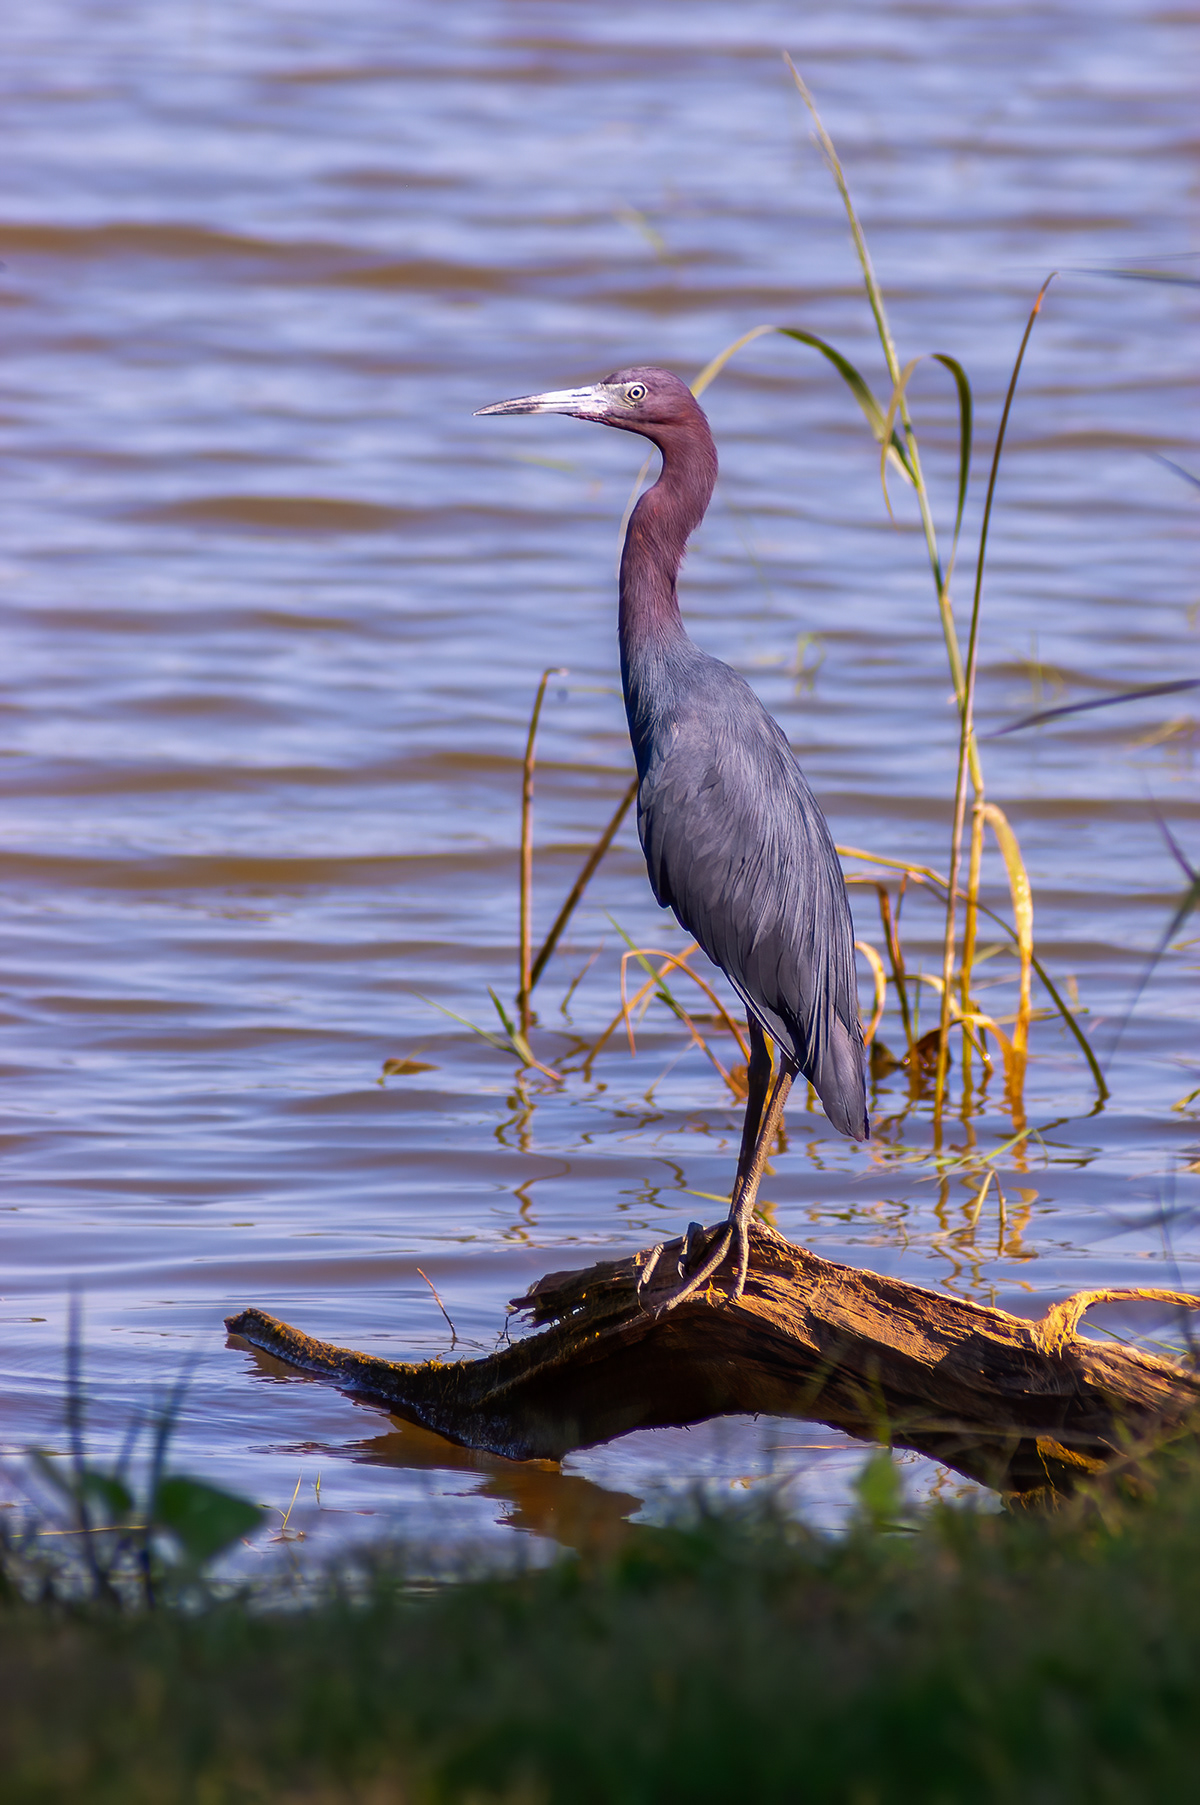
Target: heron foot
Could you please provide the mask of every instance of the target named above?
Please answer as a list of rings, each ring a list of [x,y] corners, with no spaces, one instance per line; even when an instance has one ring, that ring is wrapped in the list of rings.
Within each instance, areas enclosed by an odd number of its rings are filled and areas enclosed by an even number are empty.
[[[654,1307],[655,1318],[663,1316],[691,1296],[707,1282],[725,1258],[729,1248],[733,1225],[727,1221],[718,1231],[698,1269],[660,1303]],[[691,1235],[690,1230],[685,1245],[684,1257],[680,1261],[681,1271],[690,1251]]]
[[[698,1253],[702,1254],[708,1231],[704,1225],[693,1220],[688,1226],[683,1237],[677,1268],[680,1278],[686,1280],[688,1267]],[[650,1250],[639,1273],[636,1289],[636,1294],[639,1304],[650,1283],[668,1243],[658,1244]]]

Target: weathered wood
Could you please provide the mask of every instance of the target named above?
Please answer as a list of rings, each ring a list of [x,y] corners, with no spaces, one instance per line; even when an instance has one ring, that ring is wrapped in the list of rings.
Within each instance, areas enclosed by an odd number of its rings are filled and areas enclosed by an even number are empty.
[[[1200,1375],[1186,1366],[1127,1346],[1079,1338],[1078,1321],[1090,1303],[1138,1296],[1200,1308],[1200,1298],[1160,1290],[1094,1292],[1057,1304],[1038,1322],[827,1260],[754,1223],[747,1290],[735,1305],[726,1300],[727,1264],[708,1288],[662,1316],[654,1308],[677,1282],[678,1242],[666,1247],[642,1303],[635,1287],[650,1250],[582,1271],[547,1275],[513,1305],[543,1329],[484,1359],[412,1364],[393,1362],[319,1342],[253,1308],[226,1320],[231,1335],[459,1443],[517,1459],[554,1459],[637,1428],[687,1424],[729,1413],[767,1413],[813,1419],[863,1438],[913,1448],[1004,1491],[1063,1490],[1130,1449],[1200,1417]]]

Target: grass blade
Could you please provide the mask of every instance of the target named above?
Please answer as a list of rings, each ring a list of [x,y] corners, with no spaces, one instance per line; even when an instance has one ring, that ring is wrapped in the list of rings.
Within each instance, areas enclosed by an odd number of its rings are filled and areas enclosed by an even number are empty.
[[[700,948],[694,941],[678,956],[663,949],[638,947],[619,925],[610,917],[613,926],[628,948],[621,961],[621,1008],[591,1048],[584,1066],[586,1071],[620,1022],[624,1021],[632,1056],[637,1056],[631,1013],[652,994],[657,996],[687,1029],[694,1043],[708,1058],[735,1096],[744,1094],[699,1030],[689,1013],[672,993],[665,981],[665,972],[672,967],[691,979],[710,1003],[722,1024],[732,1034],[745,1062],[749,1064],[749,1049],[742,1032],[711,985],[686,962]],[[630,960],[636,960],[648,976],[631,1000],[627,993],[627,970]],[[664,962],[657,970],[651,962],[652,957]]]
[[[1108,697],[1094,698],[1073,704],[1058,706],[1029,715],[983,737],[992,740],[1057,719],[1081,713],[1192,690],[1200,688],[1200,678],[1169,681]]]
[[[750,1052],[741,1030],[709,983],[686,963],[692,952],[698,950],[698,943],[694,943],[682,955],[675,955],[660,949],[632,949],[630,956],[637,956],[647,970],[651,969],[646,963],[645,954],[664,959],[667,966],[673,967],[691,979],[711,1004],[722,1024],[736,1041],[744,1059],[748,1062]],[[683,1019],[691,1025],[691,1019],[686,1010],[671,999]],[[653,974],[665,993],[665,986],[660,984],[666,972],[664,968]],[[697,1034],[697,1039],[703,1044],[703,1037]]]
[[[807,87],[788,55],[784,59],[815,127],[817,141],[842,199],[867,295],[892,385],[900,383],[900,366],[883,299],[842,166]],[[917,441],[905,399],[901,393],[899,412],[905,435],[904,463],[910,472],[917,500],[955,690],[961,710],[964,690],[962,659],[950,603],[947,574],[943,568],[929,498],[923,477]],[[983,788],[976,750],[972,741],[970,756],[972,778],[979,792]]]
[[[706,364],[691,384],[693,394],[699,397],[723,370],[735,354],[747,345],[769,333],[776,333],[815,349],[831,363],[850,389],[861,409],[877,442],[888,442],[888,456],[905,480],[911,484],[915,481],[912,465],[905,445],[898,432],[884,433],[884,412],[862,374],[845,356],[826,340],[801,328],[762,323],[734,340]],[[649,470],[651,460],[647,459],[635,484],[633,495],[622,520],[621,540],[636,498],[637,491]]]
[[[959,470],[956,509],[949,568],[953,569],[958,541],[968,488],[973,437],[973,399],[971,385],[964,369],[958,360],[947,354],[933,353],[932,357],[950,371],[955,381],[958,395],[960,416],[959,443]]]
[[[910,1006],[907,994],[906,971],[898,928],[898,902],[896,915],[892,911],[890,894],[885,883],[876,882],[880,916],[892,969],[892,976],[897,995],[905,1035],[907,1052],[911,1059],[915,1043],[915,1037]],[[906,879],[902,879],[902,892]]]
[[[733,356],[746,345],[767,334],[780,329],[768,322],[753,328],[739,337],[708,362],[691,383],[692,392],[698,398],[721,372]]]
[[[495,991],[489,985],[488,992],[507,1035],[512,1048],[523,1063],[538,1070],[555,1081],[561,1081],[563,1075],[544,1065],[535,1057],[525,1034],[509,1017]]]
[[[464,1026],[496,1050],[517,1057],[522,1063],[535,1069],[557,1082],[562,1082],[562,1074],[544,1065],[535,1058],[525,1038],[510,1020],[494,991],[489,986],[489,993],[506,1033],[505,1039],[481,1027],[421,993],[411,993],[452,1020]]]
[[[1200,478],[1195,475],[1162,454],[1155,453],[1151,454],[1155,460],[1194,487],[1200,488]]]
[[[846,885],[861,884],[876,890],[882,929],[891,967],[891,979],[896,992],[908,1052],[911,1056],[915,1042],[911,1008],[907,993],[907,976],[896,918],[893,914],[890,895],[886,884],[879,880],[863,876],[853,875],[844,879]]]
[[[886,508],[890,519],[895,523],[887,488],[887,466],[890,443],[894,435],[894,424],[897,412],[903,402],[908,383],[922,358],[918,356],[910,360],[905,366],[895,384],[883,424],[881,435],[880,479]]]
[[[1101,1107],[1111,1093],[1096,1056],[1073,1013],[1036,956],[1031,955],[1031,965],[1063,1021],[1075,1039],[1088,1066],[1097,1090],[1097,1107]]]
[[[629,954],[635,958],[649,976],[659,982],[660,991],[663,999],[674,1012],[681,1017],[685,1013],[664,982],[660,982],[660,975],[654,969],[642,949],[636,946],[632,939],[610,914],[608,919],[629,950]]]
[[[464,1026],[497,1050],[507,1053],[515,1051],[509,1041],[482,1028],[432,999],[420,993],[412,992],[422,1001],[435,1008],[452,1020]]]
[[[709,1060],[736,1098],[745,1094],[700,1032],[688,1011],[675,1001],[662,981],[666,971],[671,965],[693,980],[713,1005],[723,1023],[732,1034],[748,1066],[749,1050],[740,1031],[710,986],[686,964],[686,960],[698,946],[694,943],[683,955],[673,955],[662,949],[630,949],[622,958],[622,991],[623,1007],[632,1053],[633,1039],[630,1011],[651,991],[670,1006],[673,1012],[689,1032],[692,1042]],[[630,958],[637,958],[651,973],[651,977],[636,994],[631,1004],[625,1005],[625,969]],[[647,963],[646,953],[663,959],[664,963],[656,973]]]
[[[907,482],[915,485],[916,477],[906,446],[893,428],[895,409],[886,416],[862,374],[840,351],[819,336],[799,328],[781,326],[775,328],[780,334],[817,350],[831,363],[850,389],[866,418],[877,443],[887,448],[880,454],[885,461],[890,458]]]
[[[1175,935],[1200,904],[1200,872],[1195,871],[1179,846],[1166,821],[1158,814],[1158,824],[1169,849],[1189,882],[1141,977],[1132,999],[1122,1019],[1107,1055],[1107,1062],[1111,1063],[1121,1039],[1154,972]]]

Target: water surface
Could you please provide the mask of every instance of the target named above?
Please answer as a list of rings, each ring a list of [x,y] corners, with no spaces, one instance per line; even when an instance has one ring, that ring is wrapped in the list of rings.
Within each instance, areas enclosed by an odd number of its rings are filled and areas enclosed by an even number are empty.
[[[539,1274],[673,1234],[729,1187],[739,1115],[710,1065],[653,1009],[632,1058],[616,1036],[585,1077],[578,1055],[617,1007],[619,928],[646,944],[679,948],[683,936],[655,909],[628,822],[539,992],[539,1056],[572,1068],[561,1087],[526,1074],[440,1010],[480,1022],[515,988],[518,764],[538,673],[558,665],[540,736],[538,923],[544,926],[628,778],[612,594],[616,536],[641,447],[575,422],[474,420],[482,403],[655,360],[689,375],[741,331],[769,319],[827,334],[883,383],[843,218],[779,53],[796,56],[842,149],[906,356],[942,349],[968,366],[989,443],[1025,314],[1045,273],[1061,270],[1030,350],[999,490],[986,607],[979,713],[985,730],[1038,706],[1197,672],[1196,493],[1150,453],[1197,471],[1195,15],[1141,3],[829,6],[357,0],[334,16],[312,4],[59,4],[10,8],[0,31],[6,154],[0,208],[4,358],[2,805],[4,1211],[0,1362],[6,1447],[62,1443],[59,1384],[69,1287],[85,1293],[87,1363],[102,1444],[188,1360],[195,1363],[180,1460],[262,1498],[328,1538],[394,1523],[450,1541],[522,1529],[565,1539],[701,1479],[718,1488],[788,1471],[804,1509],[832,1521],[859,1455],[828,1430],[737,1421],[631,1438],[548,1473],[470,1456],[224,1344],[222,1317],[252,1302],[318,1335],[404,1359],[448,1351],[435,1284],[466,1347],[494,1345],[508,1300]],[[888,524],[873,447],[846,389],[814,354],[772,338],[743,353],[708,395],[723,478],[686,570],[685,613],[697,640],[747,674],[788,729],[841,842],[945,868],[955,725],[927,570],[906,498]],[[1053,1020],[1037,1026],[1026,1103],[1039,1134],[1000,1162],[1006,1208],[931,1170],[929,1112],[893,1077],[874,1098],[875,1142],[851,1149],[798,1099],[766,1196],[780,1229],[829,1255],[1029,1312],[1085,1284],[1200,1284],[1196,1183],[1196,958],[1189,924],[1157,969],[1112,1059],[1103,1111],[1075,1046]],[[1193,709],[1187,696],[1001,740],[986,749],[991,793],[1013,819],[1034,880],[1039,948],[1104,1058],[1183,882],[1156,818],[1200,859]],[[953,394],[928,364],[910,391],[944,513],[953,494]],[[954,1137],[996,1147],[1014,1132],[996,1081]],[[910,963],[937,969],[937,911],[914,895],[903,918]],[[997,953],[990,1003],[1011,1006],[1013,965]],[[421,1068],[380,1082],[389,1057]],[[918,1464],[914,1485],[956,1484]]]

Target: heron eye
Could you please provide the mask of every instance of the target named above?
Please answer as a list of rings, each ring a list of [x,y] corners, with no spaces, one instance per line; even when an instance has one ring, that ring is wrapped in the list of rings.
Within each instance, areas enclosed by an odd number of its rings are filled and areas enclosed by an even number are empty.
[[[646,396],[646,386],[640,383],[633,383],[626,389],[626,398],[631,403],[638,403]]]

